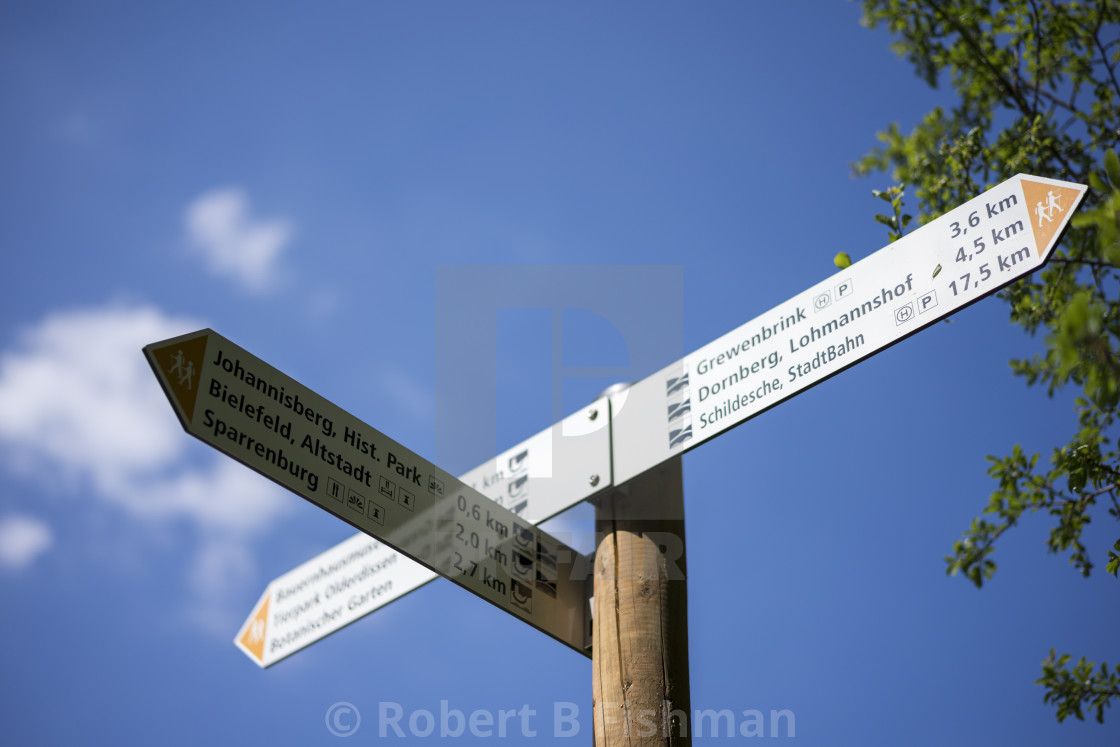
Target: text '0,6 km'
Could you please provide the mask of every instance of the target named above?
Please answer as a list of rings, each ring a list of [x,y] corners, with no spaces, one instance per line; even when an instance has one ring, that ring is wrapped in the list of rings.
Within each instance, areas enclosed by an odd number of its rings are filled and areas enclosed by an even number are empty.
[[[145,347],[144,353],[187,432],[331,513],[388,546],[584,654],[586,650],[589,561],[509,509],[488,498],[213,331],[203,330]],[[270,618],[267,603],[258,610],[242,645],[260,662],[274,659],[263,647],[276,646],[275,654],[337,620],[349,619],[355,611],[395,592],[382,570],[388,559],[370,565],[375,548],[367,543],[353,550],[355,573],[339,575],[338,580],[303,603]],[[287,638],[266,637],[269,622],[292,623]]]
[[[611,398],[614,483],[619,484],[711,438],[1040,268],[1048,259],[1086,190],[1084,185],[1019,174],[647,378]]]

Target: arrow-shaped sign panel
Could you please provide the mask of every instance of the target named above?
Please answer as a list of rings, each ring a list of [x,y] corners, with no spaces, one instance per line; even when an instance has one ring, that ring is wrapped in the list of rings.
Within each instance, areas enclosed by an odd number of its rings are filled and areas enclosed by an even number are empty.
[[[429,582],[439,575],[361,532],[271,581],[234,639],[236,646],[262,668],[273,664]],[[609,403],[603,398],[463,475],[460,480],[535,525],[586,499],[610,484]],[[590,630],[585,647],[590,645]]]
[[[270,582],[234,640],[238,648],[261,667],[268,667],[384,605],[435,579],[438,575],[394,549],[363,533],[359,533]]]
[[[1085,192],[1084,185],[1025,175],[1015,176],[611,398],[614,484],[619,485],[666,460],[688,450],[1038,269],[1045,263]]]
[[[365,533],[584,654],[587,623],[586,586],[590,568],[587,559],[490,499],[209,329],[146,346],[144,352],[187,432],[324,509]],[[376,573],[350,578],[355,597],[341,593],[307,618],[325,620],[356,598],[384,593]],[[260,645],[260,619],[269,616],[266,599],[250,624],[245,644],[253,649]]]

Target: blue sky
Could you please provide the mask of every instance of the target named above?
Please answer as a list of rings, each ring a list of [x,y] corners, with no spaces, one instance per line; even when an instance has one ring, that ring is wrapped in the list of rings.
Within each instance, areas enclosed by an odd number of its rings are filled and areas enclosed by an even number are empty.
[[[616,3],[74,3],[6,2],[0,12],[0,138],[6,149],[0,180],[0,656],[3,744],[338,743],[325,721],[335,703],[352,703],[363,719],[348,744],[376,741],[381,710],[397,703],[404,714],[533,709],[536,737],[509,742],[588,744],[591,738],[591,669],[588,660],[446,582],[432,583],[264,672],[233,647],[232,637],[269,581],[352,534],[349,527],[183,434],[139,350],[143,344],[209,326],[449,471],[463,472],[587,403],[608,381],[571,375],[576,367],[639,367],[630,351],[661,346],[663,359],[634,373],[637,378],[718,337],[831,274],[837,250],[862,258],[886,243],[871,190],[888,182],[851,179],[849,166],[891,120],[907,127],[948,94],[927,89],[888,49],[889,36],[861,28],[855,3]],[[998,576],[982,592],[944,573],[943,557],[992,491],[984,458],[1016,445],[1046,454],[1077,427],[1068,393],[1049,399],[1010,376],[1007,360],[1037,352],[1039,344],[1008,325],[1005,306],[990,298],[700,447],[685,456],[692,708],[794,712],[798,745],[1116,744],[1117,722],[1058,725],[1033,681],[1049,648],[1116,662],[1117,583],[1100,571],[1084,581],[1063,558],[1045,554],[1046,518],[1034,515],[1000,541]],[[681,299],[680,335],[626,337],[573,302],[555,339],[551,309],[517,306],[499,312],[497,358],[454,360],[449,365],[497,370],[495,427],[474,437],[441,440],[436,430],[470,408],[437,412],[438,316],[473,300],[501,306],[501,286],[458,287],[451,303],[435,298],[437,273],[472,266],[584,266],[596,292]],[[1103,560],[1116,532],[1103,515],[1085,534],[1094,560]],[[583,506],[549,526],[578,537],[592,514]],[[577,707],[575,737],[556,737],[555,707]],[[669,266],[677,281],[644,287],[643,266]],[[540,294],[587,289],[560,269]]]

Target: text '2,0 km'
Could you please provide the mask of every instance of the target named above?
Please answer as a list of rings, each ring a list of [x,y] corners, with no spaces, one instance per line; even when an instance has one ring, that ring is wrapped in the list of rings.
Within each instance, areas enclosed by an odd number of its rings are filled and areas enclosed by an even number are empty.
[[[588,561],[583,556],[500,505],[211,330],[207,329],[147,346],[143,350],[185,429],[192,435],[319,506],[376,539],[586,655]],[[375,571],[336,593],[313,596],[313,609],[298,609],[311,635],[314,629],[346,617],[346,611],[392,591]],[[257,636],[250,635],[245,646],[262,661],[268,611],[263,610]],[[271,646],[284,646],[283,639],[271,639]],[[298,639],[302,627],[291,632]]]

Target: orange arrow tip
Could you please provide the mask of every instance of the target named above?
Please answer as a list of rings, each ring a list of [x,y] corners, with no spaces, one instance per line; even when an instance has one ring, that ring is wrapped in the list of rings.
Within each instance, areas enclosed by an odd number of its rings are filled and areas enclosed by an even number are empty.
[[[265,596],[250,619],[246,624],[238,640],[241,647],[256,659],[258,663],[262,663],[267,629],[267,619],[270,600],[270,593],[266,592]]]
[[[1051,250],[1061,229],[1065,227],[1085,190],[1084,186],[1061,186],[1024,177],[1020,181],[1039,257],[1045,257]]]

